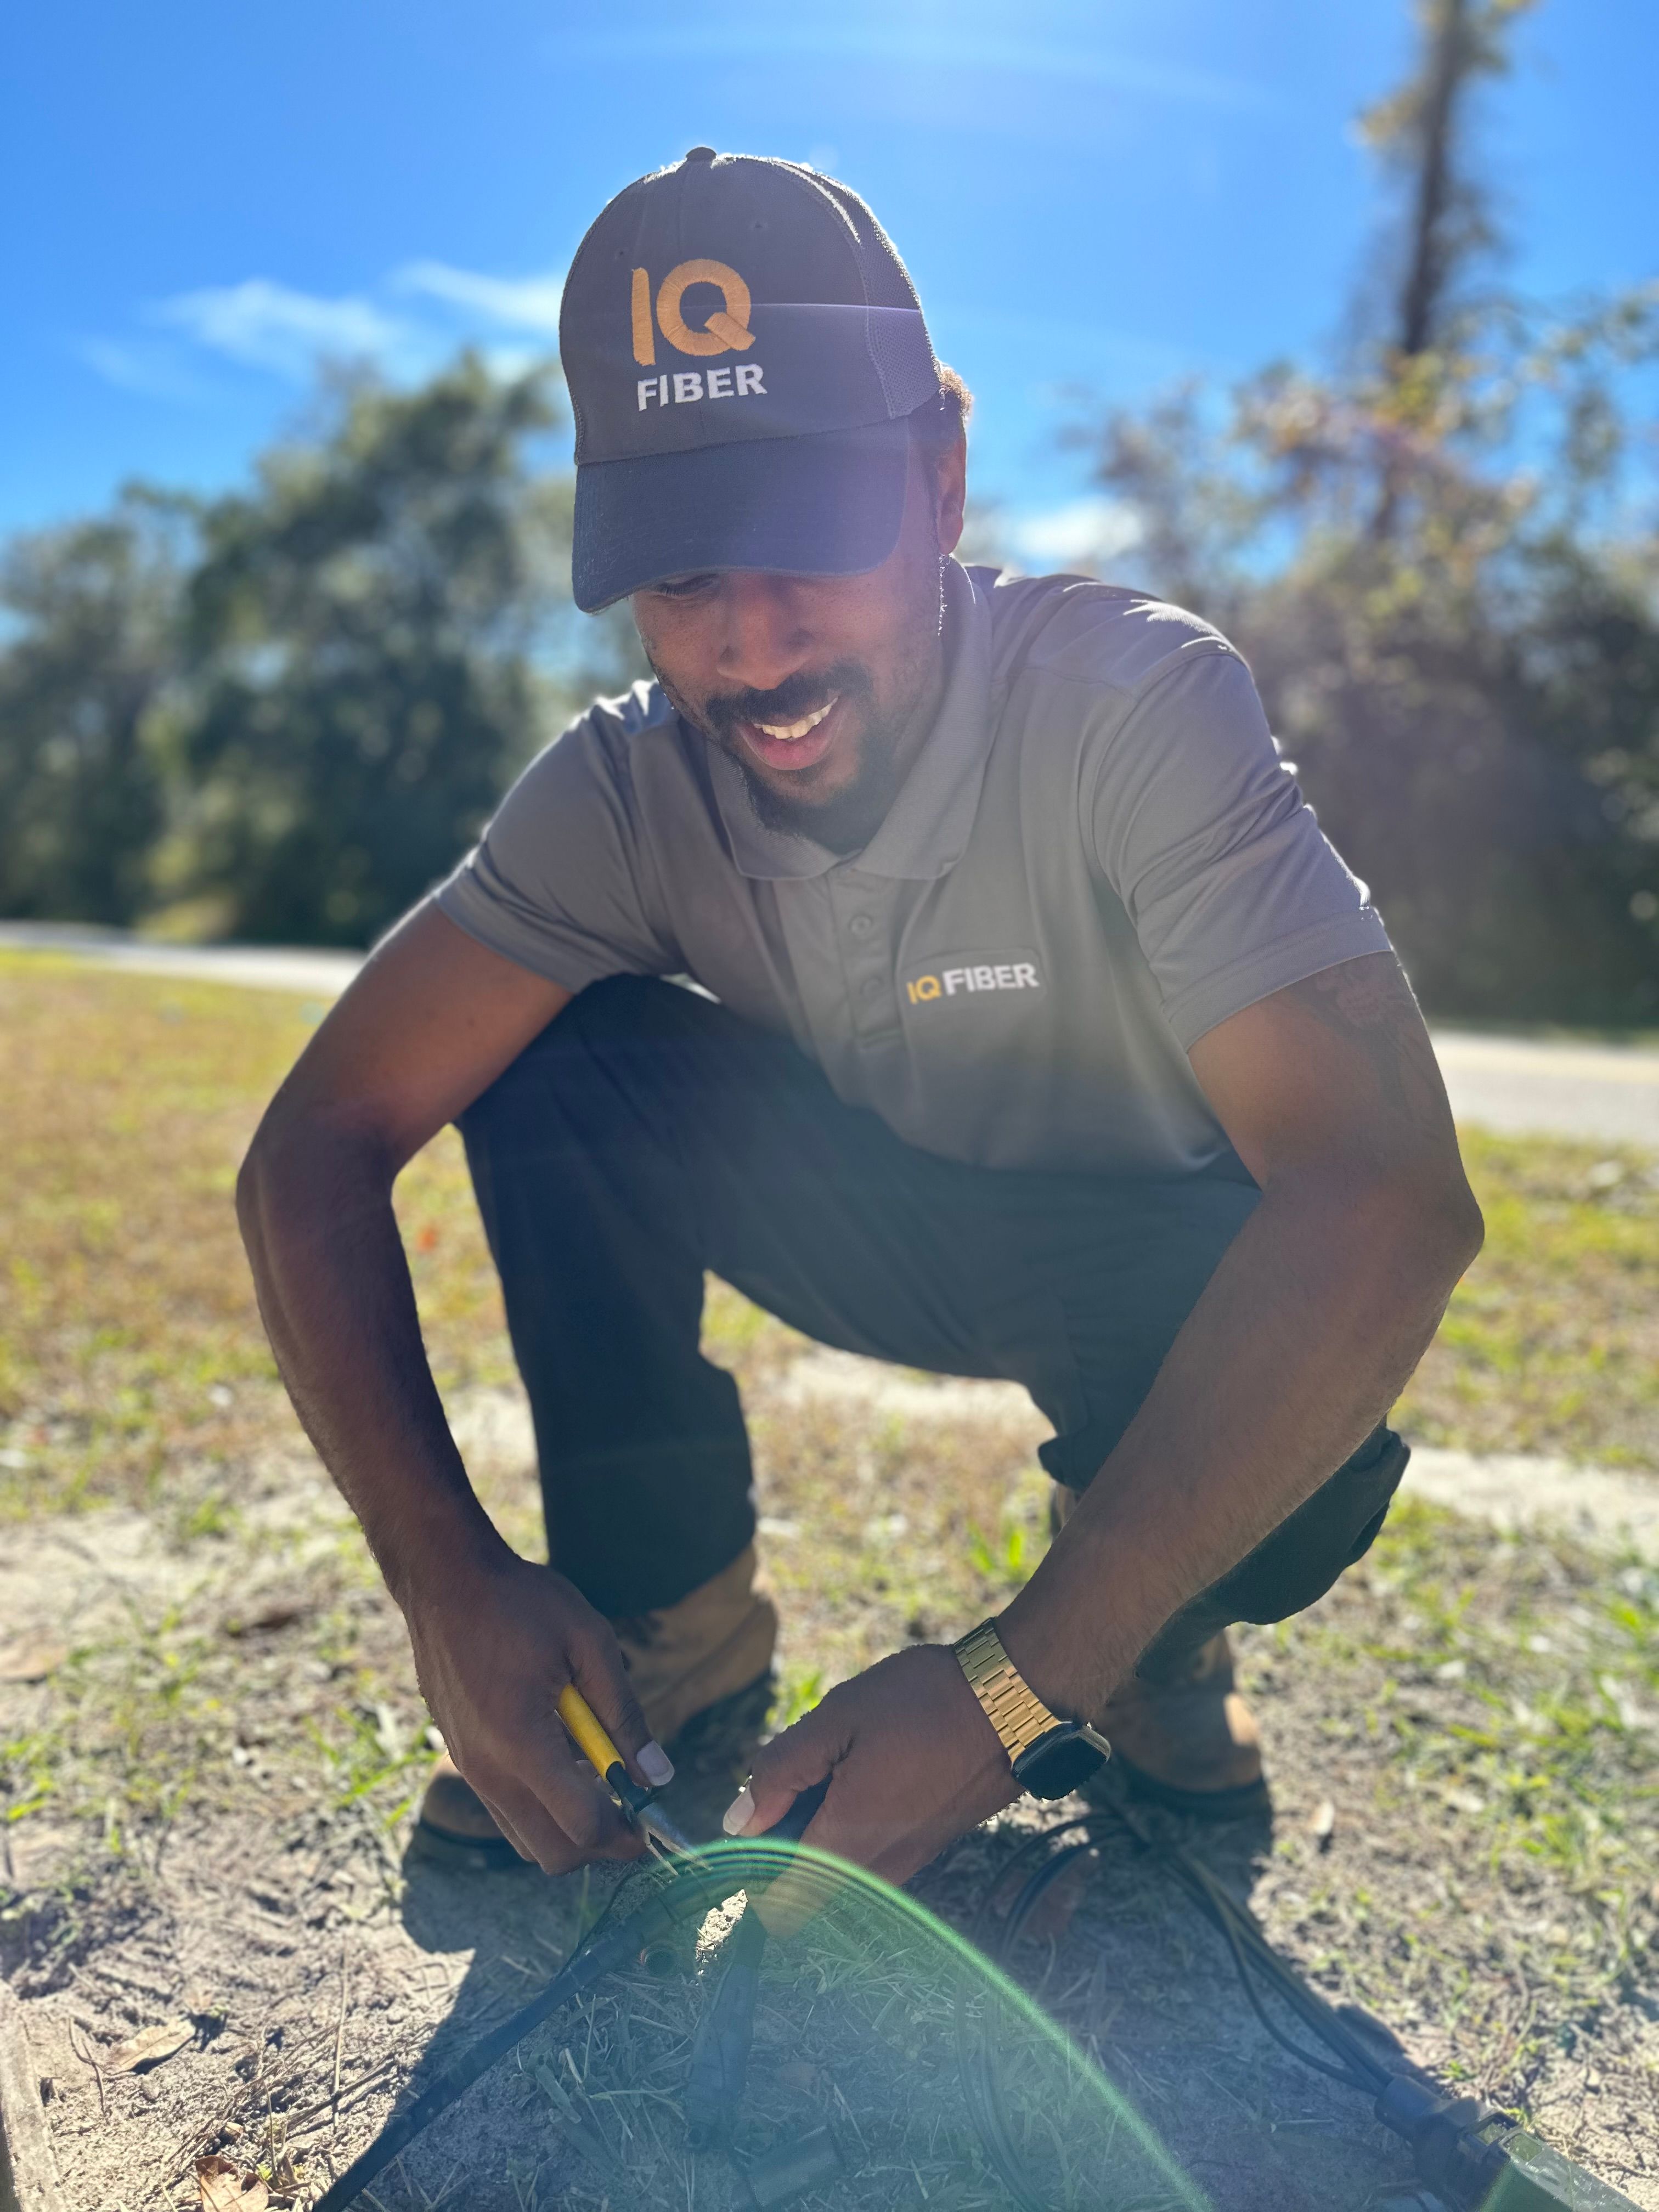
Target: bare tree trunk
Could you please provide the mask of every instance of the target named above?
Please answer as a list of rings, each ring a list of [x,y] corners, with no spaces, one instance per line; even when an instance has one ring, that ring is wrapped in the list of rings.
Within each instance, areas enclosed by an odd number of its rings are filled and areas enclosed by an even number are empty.
[[[1409,258],[1400,301],[1397,347],[1406,359],[1427,351],[1436,339],[1454,258],[1448,227],[1455,191],[1454,150],[1458,100],[1477,62],[1476,45],[1472,37],[1468,0],[1439,0],[1425,70],[1419,123],[1414,201],[1412,212]]]

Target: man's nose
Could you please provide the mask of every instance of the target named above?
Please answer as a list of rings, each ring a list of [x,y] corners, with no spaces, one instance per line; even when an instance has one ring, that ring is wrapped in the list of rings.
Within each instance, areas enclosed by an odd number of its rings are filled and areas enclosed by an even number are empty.
[[[773,690],[805,665],[812,654],[815,635],[800,599],[797,579],[734,570],[722,578],[720,598],[722,628],[718,665],[721,682],[757,690]]]

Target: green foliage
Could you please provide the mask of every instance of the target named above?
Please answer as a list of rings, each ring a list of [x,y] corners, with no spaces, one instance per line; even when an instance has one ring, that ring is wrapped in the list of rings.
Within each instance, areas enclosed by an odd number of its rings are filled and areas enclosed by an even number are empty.
[[[1641,519],[1645,428],[1639,414],[1659,349],[1659,286],[1648,285],[1553,316],[1477,284],[1496,235],[1464,151],[1469,90],[1500,70],[1517,0],[1424,0],[1421,66],[1368,120],[1369,136],[1410,188],[1385,266],[1393,298],[1376,335],[1329,375],[1276,363],[1221,396],[1186,386],[1139,414],[1120,410],[1079,430],[1097,480],[1139,516],[1139,577],[1221,623],[1249,658],[1275,729],[1334,840],[1373,890],[1422,996],[1437,1013],[1614,1024],[1651,1022],[1659,995],[1659,544]]]
[[[568,599],[570,479],[546,471],[539,445],[558,416],[546,370],[502,380],[466,356],[422,388],[404,393],[359,377],[327,387],[312,430],[264,457],[252,490],[201,507],[132,490],[110,516],[17,543],[0,571],[0,604],[13,617],[0,657],[0,913],[143,925],[164,933],[363,944],[387,926],[464,853],[507,783],[574,705],[638,673],[638,659],[617,619],[586,622]]]
[[[221,501],[205,518],[205,557],[190,582],[187,629],[192,695],[172,735],[189,798],[157,862],[164,889],[220,902],[222,928],[240,937],[363,942],[393,920],[465,849],[537,735],[537,694],[528,658],[556,569],[565,520],[562,499],[532,485],[523,448],[553,420],[543,379],[533,374],[501,384],[471,359],[408,396],[368,386],[342,393],[339,416],[323,441],[269,457],[254,495]]]
[[[977,1526],[969,1525],[967,1554],[975,1571],[985,1582],[1018,1589],[1028,1579],[1037,1564],[1037,1557],[1032,1549],[1025,1526],[1018,1521],[1006,1523],[995,1544]]]
[[[9,641],[0,659],[0,914],[28,917],[64,916],[115,926],[131,921],[144,902],[148,854],[163,818],[165,794],[161,766],[149,735],[155,709],[174,673],[177,599],[193,520],[186,503],[134,487],[124,493],[109,515],[15,540],[0,561],[0,607],[9,617]]]

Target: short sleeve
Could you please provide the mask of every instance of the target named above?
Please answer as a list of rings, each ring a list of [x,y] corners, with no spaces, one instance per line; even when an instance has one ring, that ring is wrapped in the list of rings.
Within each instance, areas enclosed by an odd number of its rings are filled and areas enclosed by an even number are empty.
[[[1188,644],[1168,668],[1153,676],[1115,727],[1103,728],[1082,796],[1099,866],[1128,913],[1161,995],[1165,1015],[1183,1048],[1242,1008],[1328,967],[1388,948],[1388,937],[1366,890],[1329,844],[1275,746],[1248,668],[1218,640]]]
[[[672,975],[684,964],[665,921],[647,857],[641,848],[628,768],[626,732],[608,728],[597,713],[583,718],[537,757],[510,789],[476,847],[433,896],[448,919],[485,946],[574,992],[612,975]]]

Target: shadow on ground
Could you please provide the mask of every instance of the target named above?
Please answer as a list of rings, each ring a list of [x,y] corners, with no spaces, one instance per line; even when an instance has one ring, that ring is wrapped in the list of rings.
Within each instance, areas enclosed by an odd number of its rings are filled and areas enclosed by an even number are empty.
[[[1004,2207],[1015,2202],[989,2165],[958,2072],[956,2008],[959,1968],[938,1928],[866,1906],[827,1911],[800,1937],[769,1953],[736,2155],[690,2154],[681,2105],[692,2039],[711,1987],[690,1939],[676,1976],[619,1976],[537,2030],[372,2186],[381,2212],[595,2206],[623,2212],[678,2203],[712,2212],[749,2203],[742,2166],[827,2125],[847,2170],[843,2180],[799,2201],[827,2208]],[[1251,2011],[1224,1946],[1165,1869],[1108,1818],[1097,1824],[1098,1850],[1048,1895],[1009,1965],[1073,2039],[1069,2051],[1004,2006],[994,2017],[995,2075],[1036,2203],[1105,2208],[1215,2207],[1218,2212],[1332,2212],[1407,2179],[1409,2160],[1358,2097],[1302,2067],[1270,2039]],[[472,1872],[410,1856],[403,1925],[422,1950],[472,1957],[450,2009],[404,2085],[399,2112],[556,1972],[609,1881],[550,1881],[532,1872]],[[917,1893],[945,1925],[964,1929],[1050,1808],[968,1838],[920,1879]],[[1272,1836],[1266,1818],[1217,1827],[1164,1820],[1237,1893],[1248,1895]]]

